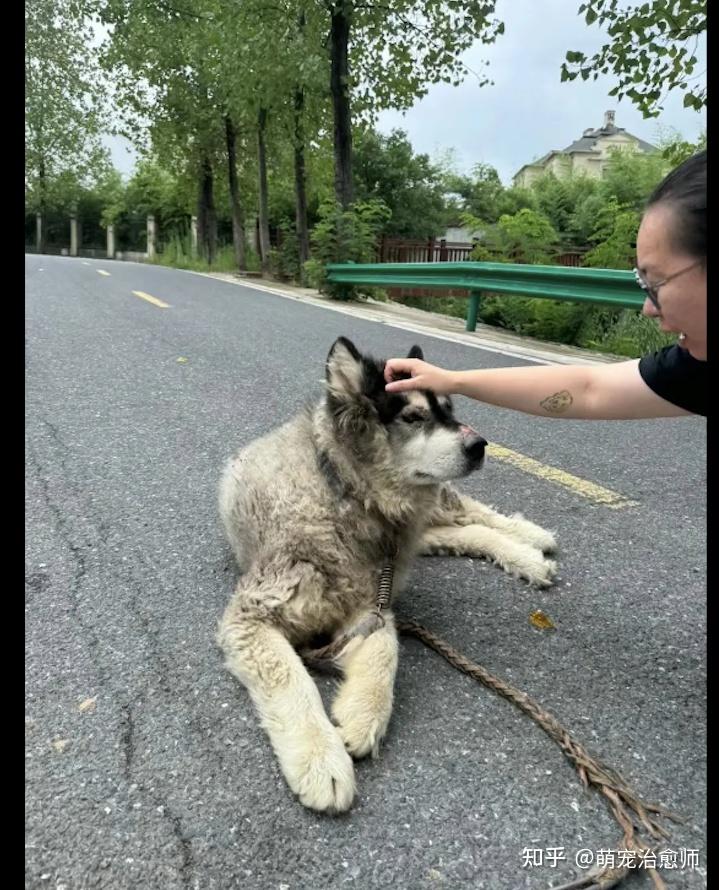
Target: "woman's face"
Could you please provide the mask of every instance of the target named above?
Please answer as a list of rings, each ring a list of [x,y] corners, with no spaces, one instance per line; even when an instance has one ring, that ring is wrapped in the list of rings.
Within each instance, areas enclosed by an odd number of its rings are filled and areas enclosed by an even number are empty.
[[[642,310],[645,315],[658,318],[660,330],[686,335],[679,343],[696,359],[707,360],[707,336],[706,303],[707,288],[705,263],[697,263],[697,258],[677,249],[673,242],[675,219],[671,206],[659,204],[648,209],[642,220],[637,237],[637,267],[649,285],[658,284],[681,270],[692,267],[656,289],[660,310],[656,308],[647,297]]]

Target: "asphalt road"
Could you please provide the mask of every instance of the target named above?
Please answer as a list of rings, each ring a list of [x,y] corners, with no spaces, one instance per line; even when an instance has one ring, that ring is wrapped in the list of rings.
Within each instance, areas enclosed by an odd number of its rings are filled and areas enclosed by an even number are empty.
[[[545,888],[573,875],[576,852],[614,847],[621,835],[600,796],[584,790],[558,748],[527,718],[413,640],[403,640],[393,721],[379,760],[359,763],[357,804],[339,819],[302,809],[285,784],[245,691],[225,670],[213,634],[237,574],[216,515],[215,490],[222,462],[238,447],[289,417],[320,391],[325,353],[340,333],[378,355],[399,354],[418,341],[430,361],[457,367],[495,367],[522,363],[498,354],[414,334],[221,281],[157,267],[30,255],[26,258],[27,460],[26,485],[26,888],[160,888],[164,890],[297,890],[301,888]],[[617,423],[539,420],[463,400],[458,414],[494,442],[627,496],[639,506],[610,510],[561,485],[495,460],[461,488],[506,513],[516,511],[558,532],[560,577],[555,587],[539,592],[479,560],[421,560],[397,611],[419,619],[473,658],[529,693],[562,720],[587,747],[621,772],[646,800],[659,801],[688,819],[672,831],[671,847],[689,866],[660,872],[672,889],[706,887],[705,794],[705,422],[699,418]],[[538,631],[527,618],[538,607],[552,617],[556,631]],[[542,850],[543,865],[523,865],[523,849]],[[170,304],[163,309],[131,294],[140,290]],[[648,874],[636,874],[626,887],[651,887]],[[551,866],[549,848],[561,848],[566,858]]]

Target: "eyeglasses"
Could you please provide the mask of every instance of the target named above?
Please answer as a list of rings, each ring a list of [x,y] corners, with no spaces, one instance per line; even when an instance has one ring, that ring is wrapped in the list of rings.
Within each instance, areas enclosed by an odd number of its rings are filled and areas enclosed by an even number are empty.
[[[637,267],[633,269],[635,279],[638,285],[646,293],[648,298],[657,311],[661,311],[660,305],[657,292],[660,287],[679,276],[701,264],[702,261],[698,261],[676,272],[657,283],[649,284]]]

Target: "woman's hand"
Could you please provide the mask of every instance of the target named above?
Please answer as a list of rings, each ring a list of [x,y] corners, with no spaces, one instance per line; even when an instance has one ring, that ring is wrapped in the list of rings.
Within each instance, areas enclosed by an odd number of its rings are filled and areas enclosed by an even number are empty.
[[[455,392],[456,378],[456,373],[432,365],[420,359],[402,358],[396,358],[387,360],[384,372],[386,383],[386,392],[399,392],[411,390],[430,390],[437,394],[448,394]],[[410,379],[396,380],[397,375],[410,374]]]

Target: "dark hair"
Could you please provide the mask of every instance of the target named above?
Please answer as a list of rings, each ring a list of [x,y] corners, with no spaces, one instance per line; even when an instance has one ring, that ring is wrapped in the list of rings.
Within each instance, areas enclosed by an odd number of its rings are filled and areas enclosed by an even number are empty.
[[[676,246],[690,255],[705,261],[707,254],[706,227],[707,163],[707,154],[705,149],[689,158],[668,174],[651,195],[647,203],[647,208],[660,204],[671,207],[675,216],[673,236]]]

